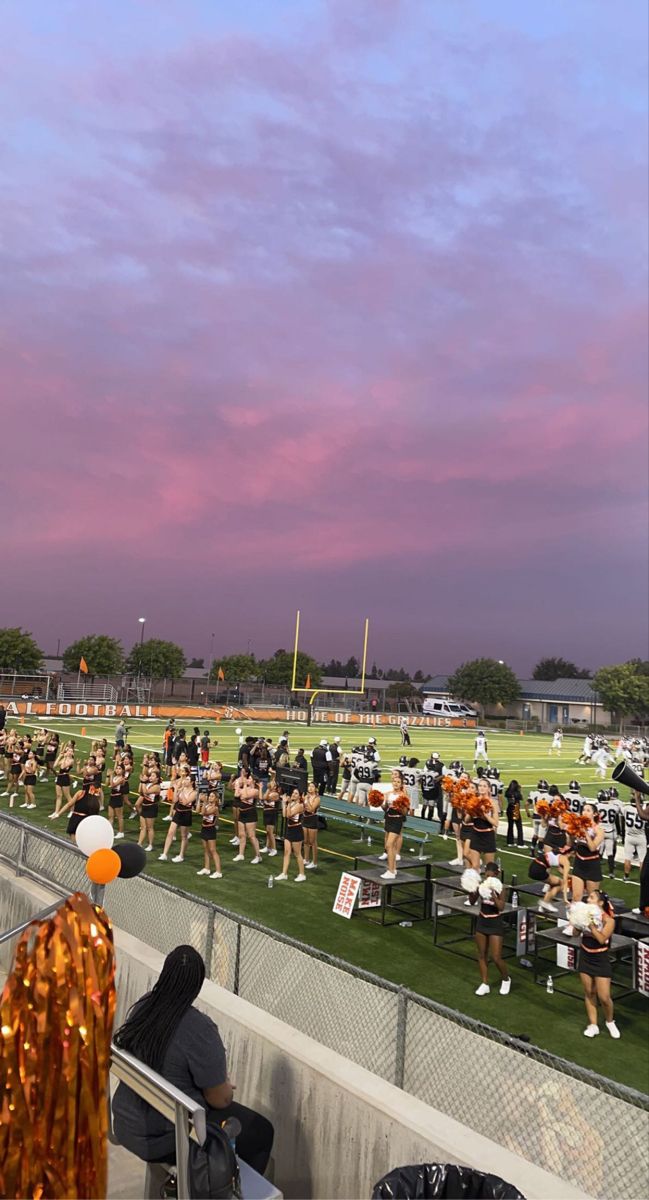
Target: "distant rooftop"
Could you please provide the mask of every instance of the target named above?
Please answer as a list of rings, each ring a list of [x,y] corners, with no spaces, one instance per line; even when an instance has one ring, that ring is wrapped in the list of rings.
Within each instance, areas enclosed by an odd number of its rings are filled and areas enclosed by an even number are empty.
[[[524,700],[553,700],[570,702],[596,703],[597,695],[589,679],[560,678],[554,681],[528,680],[518,679],[521,694],[520,698]],[[423,694],[432,696],[448,695],[448,675],[435,675],[422,686]]]

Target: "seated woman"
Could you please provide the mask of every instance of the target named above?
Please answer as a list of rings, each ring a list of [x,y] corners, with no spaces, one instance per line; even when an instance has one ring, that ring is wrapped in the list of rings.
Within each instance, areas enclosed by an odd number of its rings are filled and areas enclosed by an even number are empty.
[[[219,1127],[228,1117],[236,1117],[242,1128],[236,1140],[236,1154],[262,1175],[269,1159],[274,1133],[271,1123],[261,1115],[233,1100],[234,1088],[228,1077],[225,1049],[217,1028],[212,1019],[192,1006],[205,980],[205,966],[199,953],[189,945],[180,945],[168,954],[154,989],[137,1001],[114,1038],[116,1045],[140,1060],[206,1108],[208,1131],[211,1123]],[[175,1162],[175,1137],[173,1125],[124,1084],[120,1082],[113,1100],[113,1123],[116,1137],[125,1148],[147,1162]]]

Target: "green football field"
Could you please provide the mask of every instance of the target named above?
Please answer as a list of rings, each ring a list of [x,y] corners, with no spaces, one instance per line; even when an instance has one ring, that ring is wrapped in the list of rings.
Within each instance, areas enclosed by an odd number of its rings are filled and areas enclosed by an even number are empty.
[[[649,1092],[649,1045],[646,1000],[636,994],[621,1001],[615,1013],[623,1037],[613,1043],[602,1025],[602,1035],[594,1041],[582,1037],[586,1022],[583,1001],[558,994],[548,995],[515,960],[509,960],[513,981],[510,996],[500,997],[493,968],[492,991],[487,997],[474,996],[479,980],[476,962],[433,946],[431,923],[421,921],[406,929],[397,925],[383,928],[357,916],[348,921],[331,913],[341,871],[352,865],[354,854],[380,851],[380,833],[372,836],[372,846],[361,847],[357,830],[332,822],[319,836],[320,864],[303,885],[277,882],[272,890],[267,887],[271,864],[275,875],[281,871],[281,856],[257,866],[232,861],[237,850],[228,843],[232,832],[230,808],[226,807],[217,844],[222,858],[223,879],[215,881],[195,874],[203,864],[200,837],[192,837],[184,864],[158,863],[156,852],[148,857],[146,872],[249,917],[512,1034],[528,1036],[535,1044],[645,1092]],[[566,738],[561,758],[548,756],[549,736],[491,733],[487,729],[490,757],[505,784],[516,777],[526,794],[542,776],[562,787],[577,777],[585,795],[595,796],[602,784],[596,779],[594,768],[575,765],[583,739]],[[362,726],[288,724],[292,755],[301,745],[307,752],[322,737],[341,736],[343,750],[376,735],[383,766],[396,765],[402,751],[398,729]],[[434,749],[446,763],[455,758],[471,765],[475,731],[413,729],[408,753],[424,761]],[[88,747],[93,738],[106,736],[112,746],[115,720],[74,721],[40,722]],[[238,751],[237,721],[200,722],[218,742],[211,755],[234,767]],[[144,749],[161,750],[164,721],[131,721],[128,735],[138,760]],[[53,785],[40,784],[37,790],[37,810],[27,813],[16,805],[11,813],[64,835],[65,821],[49,822],[46,815],[53,809]],[[504,849],[504,838],[500,836],[502,861],[507,881],[516,872],[519,882],[527,881],[528,853]],[[629,883],[605,880],[608,892],[624,898],[631,908],[638,904],[639,886],[637,869]],[[285,726],[281,723],[243,724],[243,735],[266,735],[276,741]],[[433,858],[454,857],[454,844],[436,835],[431,838]],[[156,848],[161,852],[168,825],[159,820]],[[137,838],[137,821],[124,820],[127,837]],[[403,854],[410,853],[406,837]],[[575,978],[575,996],[581,995]],[[6,812],[7,799],[0,802]]]

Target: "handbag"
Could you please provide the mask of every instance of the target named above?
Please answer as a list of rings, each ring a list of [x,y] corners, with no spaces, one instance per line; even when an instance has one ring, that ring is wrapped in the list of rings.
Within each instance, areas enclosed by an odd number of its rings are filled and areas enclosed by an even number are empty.
[[[208,1123],[206,1140],[202,1146],[190,1141],[188,1167],[190,1194],[193,1200],[241,1200],[241,1188],[238,1164],[234,1150],[228,1137],[218,1125]]]

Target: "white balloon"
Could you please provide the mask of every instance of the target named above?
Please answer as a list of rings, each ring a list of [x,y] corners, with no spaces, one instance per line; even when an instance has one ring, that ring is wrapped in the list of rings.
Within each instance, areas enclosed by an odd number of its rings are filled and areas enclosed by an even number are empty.
[[[88,857],[97,850],[104,848],[108,849],[112,848],[114,840],[114,832],[109,820],[99,815],[90,815],[82,820],[78,827],[76,834],[76,844],[83,854]]]

